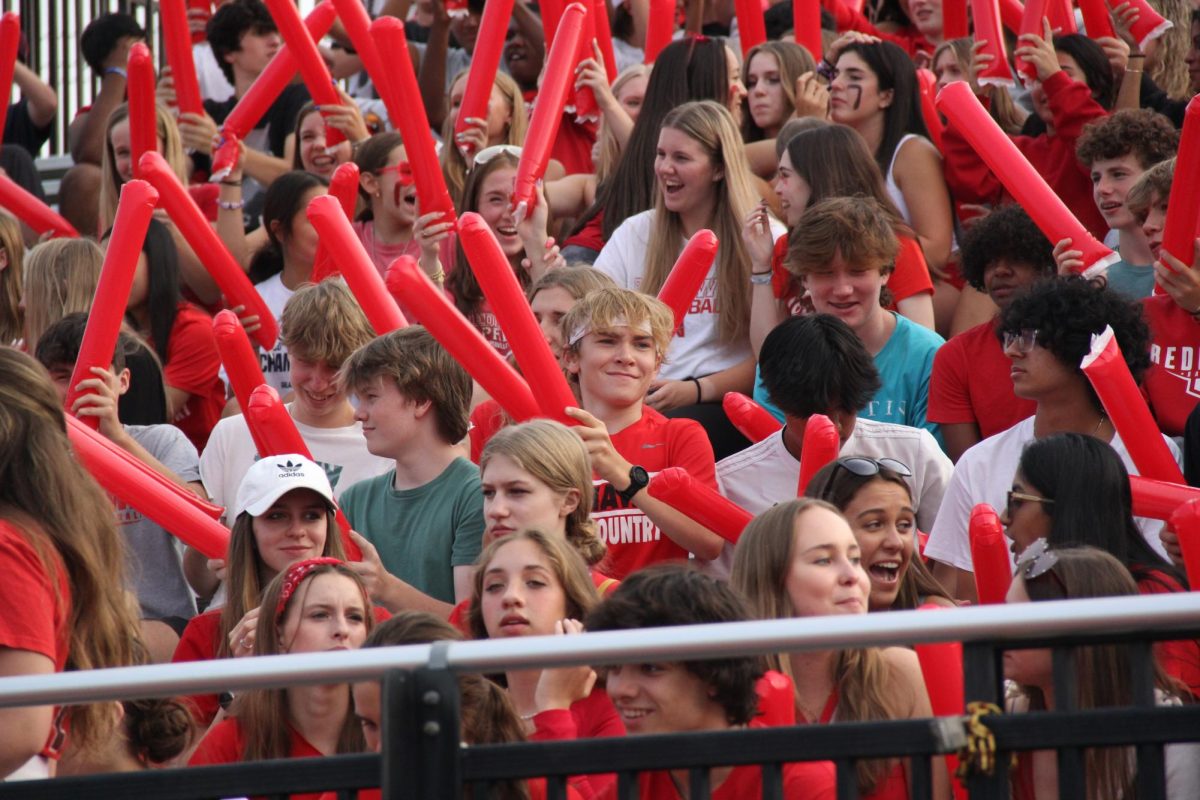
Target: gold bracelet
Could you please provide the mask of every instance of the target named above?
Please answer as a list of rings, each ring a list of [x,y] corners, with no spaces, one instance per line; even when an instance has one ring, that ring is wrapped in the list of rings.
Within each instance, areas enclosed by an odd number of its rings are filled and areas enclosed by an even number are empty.
[[[437,272],[429,276],[429,278],[432,282],[440,284],[445,282],[445,274],[444,269],[439,268]]]
[[[1125,74],[1142,74],[1144,70],[1138,69],[1130,69],[1126,68]]]

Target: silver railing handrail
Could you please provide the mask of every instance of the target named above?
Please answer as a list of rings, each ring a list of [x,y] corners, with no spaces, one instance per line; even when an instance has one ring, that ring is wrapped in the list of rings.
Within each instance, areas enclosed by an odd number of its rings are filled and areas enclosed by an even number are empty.
[[[59,705],[296,685],[378,680],[390,669],[411,669],[436,663],[458,671],[492,673],[514,669],[726,657],[755,653],[808,651],[946,641],[1008,641],[1078,634],[1123,634],[1154,630],[1167,631],[1200,627],[1200,592],[972,607],[938,611],[911,611],[603,632],[563,637],[524,637],[502,640],[452,642],[359,650],[206,661],[0,678],[0,707],[49,704]]]

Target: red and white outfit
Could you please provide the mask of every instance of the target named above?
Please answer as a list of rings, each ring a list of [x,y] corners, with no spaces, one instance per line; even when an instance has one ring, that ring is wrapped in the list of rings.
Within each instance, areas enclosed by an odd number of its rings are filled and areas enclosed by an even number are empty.
[[[1153,363],[1143,378],[1143,387],[1160,430],[1170,436],[1182,436],[1188,416],[1200,400],[1200,364],[1196,361],[1200,346],[1200,323],[1181,307],[1168,295],[1154,295],[1143,300],[1143,309],[1151,331],[1151,343],[1150,356]]]
[[[168,340],[167,358],[163,368],[163,378],[166,385],[188,393],[190,397],[172,421],[201,452],[204,448],[213,428],[220,419],[226,400],[225,382],[220,378],[221,362],[212,327],[212,318],[205,312],[191,303],[180,303]]]
[[[1005,354],[996,333],[996,321],[989,321],[952,337],[936,353],[931,374],[927,420],[941,424],[976,423],[983,439],[1008,429],[1036,413],[1036,402],[1017,397],[1012,388],[1011,361]]]

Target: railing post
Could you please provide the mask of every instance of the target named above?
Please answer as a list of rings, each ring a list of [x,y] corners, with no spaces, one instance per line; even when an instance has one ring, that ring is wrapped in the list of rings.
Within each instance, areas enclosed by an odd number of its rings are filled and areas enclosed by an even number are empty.
[[[383,691],[382,800],[460,800],[463,795],[459,758],[460,737],[459,692],[456,676],[446,669],[420,668],[411,672],[396,670],[385,675]]]
[[[1151,709],[1157,705],[1155,690],[1155,661],[1152,642],[1142,640],[1128,643],[1128,649],[1134,705]],[[1164,753],[1164,745],[1156,743],[1144,743],[1137,746],[1137,791],[1139,797],[1165,797],[1167,793]]]
[[[1003,709],[1004,705],[1002,690],[1001,650],[991,643],[964,643],[963,647],[965,704],[979,701],[992,703]],[[996,770],[989,776],[974,772],[965,780],[971,800],[1009,800],[1008,761],[1010,755],[1006,752],[996,752]]]

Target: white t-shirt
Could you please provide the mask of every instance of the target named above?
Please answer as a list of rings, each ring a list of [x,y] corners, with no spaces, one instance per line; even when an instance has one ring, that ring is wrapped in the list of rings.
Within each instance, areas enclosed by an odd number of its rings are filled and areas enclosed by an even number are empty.
[[[197,81],[202,98],[216,102],[224,102],[234,95],[235,89],[229,82],[220,68],[209,43],[205,41],[193,45],[193,59],[195,64]]]
[[[719,308],[715,296],[717,289],[716,264],[715,260],[682,325],[682,333],[677,333],[669,347],[666,359],[659,373],[662,378],[675,380],[712,374],[734,366],[752,355],[748,336],[732,343],[722,343],[719,334]],[[615,231],[598,256],[594,266],[609,275],[620,287],[639,290],[645,273],[645,261],[648,251],[656,211],[651,209],[627,218]],[[772,219],[771,225],[773,238],[777,239],[787,231],[783,225]],[[681,241],[681,249],[687,241]]]
[[[213,502],[226,508],[226,524],[232,525],[237,511],[233,506],[236,502],[237,490],[245,474],[257,459],[258,455],[243,416],[238,415],[220,420],[213,430],[207,445],[200,459],[200,476]],[[360,423],[338,428],[316,428],[297,422],[296,427],[316,462],[324,469],[333,489],[335,499],[340,496],[341,491],[357,482],[383,474],[394,466],[394,461],[373,455],[367,449]],[[286,406],[291,414],[292,405]]]
[[[969,537],[969,519],[972,508],[979,503],[988,503],[998,512],[1002,511],[1024,447],[1034,440],[1034,417],[1029,417],[1009,429],[986,439],[969,448],[958,461],[925,548],[925,556],[967,571],[973,571]],[[1147,542],[1160,554],[1167,557],[1158,535],[1163,526],[1162,521],[1138,517],[1134,519]],[[1120,437],[1115,435],[1110,443],[1131,475],[1138,474]],[[1180,450],[1170,438],[1163,436],[1164,440],[1176,461],[1180,461]]]
[[[286,346],[278,339],[272,351],[259,353],[260,364],[266,383],[276,389],[282,398],[292,390],[290,375],[290,363]],[[294,292],[283,284],[282,272],[254,285],[264,302],[278,322],[281,318],[284,307]]]

